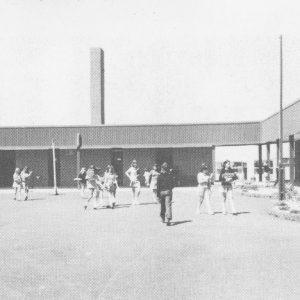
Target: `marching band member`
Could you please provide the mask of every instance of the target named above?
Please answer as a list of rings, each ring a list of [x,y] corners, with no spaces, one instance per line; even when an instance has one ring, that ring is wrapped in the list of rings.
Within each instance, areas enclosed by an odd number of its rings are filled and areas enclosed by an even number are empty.
[[[132,190],[132,194],[133,196],[132,201],[132,205],[136,205],[139,204],[139,200],[138,200],[140,193],[139,169],[137,165],[137,161],[135,160],[133,160],[130,168],[125,173],[128,178],[129,178],[130,182],[130,186]]]
[[[20,169],[18,168],[16,168],[14,173],[13,176],[13,182],[14,196],[14,200],[17,200],[17,193],[18,195],[18,199],[20,202],[21,198],[22,180],[20,173],[21,173]]]
[[[199,199],[197,210],[197,214],[201,213],[200,212],[200,208],[203,202],[205,202],[208,214],[213,215],[214,213],[211,208],[211,186],[213,183],[213,174],[209,174],[208,168],[204,163],[201,167],[200,171],[197,176],[198,185]]]
[[[92,164],[87,171],[86,175],[87,185],[88,190],[89,188],[90,194],[90,195],[84,207],[85,211],[87,209],[89,201],[95,196],[94,205],[94,209],[97,209],[99,206],[99,201],[100,191],[101,193],[101,198],[103,195],[103,181],[100,176],[96,173],[96,169]]]
[[[28,180],[31,175],[32,175],[32,171],[29,172],[27,166],[25,166],[20,174],[22,182],[22,187],[24,188],[25,196],[25,201],[28,200],[29,193],[29,189]]]
[[[112,209],[115,207],[116,203],[116,191],[118,187],[117,177],[118,177],[114,171],[114,170],[113,166],[109,165],[105,173],[104,178],[104,185],[109,194],[109,205]]]
[[[159,175],[158,168],[157,164],[155,164],[150,172],[149,182],[150,184],[150,188],[152,191],[153,198],[154,202],[159,203],[159,200],[157,192],[157,180]]]
[[[227,214],[226,203],[227,201],[231,207],[231,211],[233,215],[237,214],[234,206],[233,199],[233,182],[238,179],[237,175],[231,167],[230,165],[230,161],[226,160],[223,164],[219,179],[221,182],[222,187],[223,203],[223,214],[225,215]]]

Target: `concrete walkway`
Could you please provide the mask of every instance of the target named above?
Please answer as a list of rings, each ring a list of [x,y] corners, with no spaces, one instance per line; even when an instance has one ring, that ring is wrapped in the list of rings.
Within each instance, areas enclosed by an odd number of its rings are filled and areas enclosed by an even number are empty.
[[[220,194],[216,190],[213,197],[213,206],[218,213],[213,216],[203,214],[195,215],[196,197],[196,190],[192,188],[174,190],[174,226],[167,227],[159,222],[158,205],[152,203],[150,190],[143,190],[141,196],[142,206],[128,207],[130,200],[130,191],[124,189],[119,191],[118,197],[120,206],[114,210],[104,209],[83,211],[83,201],[75,191],[64,190],[59,196],[50,195],[46,190],[34,191],[32,195],[33,201],[19,202],[11,200],[11,195],[6,192],[0,194],[0,299],[300,299],[300,224],[271,217],[268,213],[271,203],[270,199],[244,197],[236,192],[235,198],[236,206],[240,213],[238,216],[220,214],[221,208]]]

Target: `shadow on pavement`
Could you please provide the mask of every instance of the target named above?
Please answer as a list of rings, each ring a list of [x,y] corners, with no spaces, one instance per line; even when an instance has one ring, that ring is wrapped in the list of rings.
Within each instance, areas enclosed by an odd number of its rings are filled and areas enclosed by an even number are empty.
[[[189,223],[193,221],[191,220],[183,220],[185,221],[181,221],[171,222],[171,226],[174,226],[186,223]]]
[[[143,203],[138,204],[140,205],[156,205],[159,203],[155,202],[145,202]]]
[[[242,212],[238,212],[234,214],[237,216],[241,214],[248,214],[252,212],[246,211]]]

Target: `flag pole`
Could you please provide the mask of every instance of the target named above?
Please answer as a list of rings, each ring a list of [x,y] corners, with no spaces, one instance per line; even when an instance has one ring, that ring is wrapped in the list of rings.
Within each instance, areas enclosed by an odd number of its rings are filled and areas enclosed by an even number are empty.
[[[283,158],[283,52],[282,39],[282,35],[280,35],[280,87],[280,114],[279,143],[279,164],[278,168],[279,182],[279,200],[283,201],[285,197],[284,192],[285,194],[284,187],[284,179]]]

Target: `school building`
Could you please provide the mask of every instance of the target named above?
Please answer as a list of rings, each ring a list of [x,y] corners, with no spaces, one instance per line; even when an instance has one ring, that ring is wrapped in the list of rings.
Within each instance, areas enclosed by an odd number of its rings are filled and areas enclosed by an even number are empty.
[[[133,159],[137,160],[140,168],[151,168],[154,163],[161,163],[166,161],[172,165],[177,174],[178,181],[181,186],[196,185],[196,176],[202,163],[206,163],[213,172],[215,168],[215,147],[225,146],[257,145],[260,179],[262,175],[262,150],[267,151],[266,155],[270,158],[270,146],[273,142],[278,145],[279,129],[279,114],[277,113],[260,122],[246,122],[203,124],[168,124],[146,125],[105,125],[104,112],[104,51],[99,48],[92,48],[90,53],[91,61],[91,125],[79,126],[66,126],[8,127],[0,127],[0,187],[10,187],[12,183],[12,177],[15,167],[22,167],[26,165],[34,172],[32,179],[32,185],[36,187],[47,187],[53,185],[53,160],[51,145],[53,140],[55,144],[57,182],[59,187],[75,187],[74,179],[77,175],[78,158],[82,167],[92,164],[104,170],[108,163],[113,164],[119,176],[120,186],[128,186],[129,182],[124,174]],[[283,117],[284,121],[284,141],[289,143],[290,154],[289,163],[290,180],[300,185],[300,99],[284,109]],[[77,147],[79,133],[82,138],[82,145],[79,151]]]

